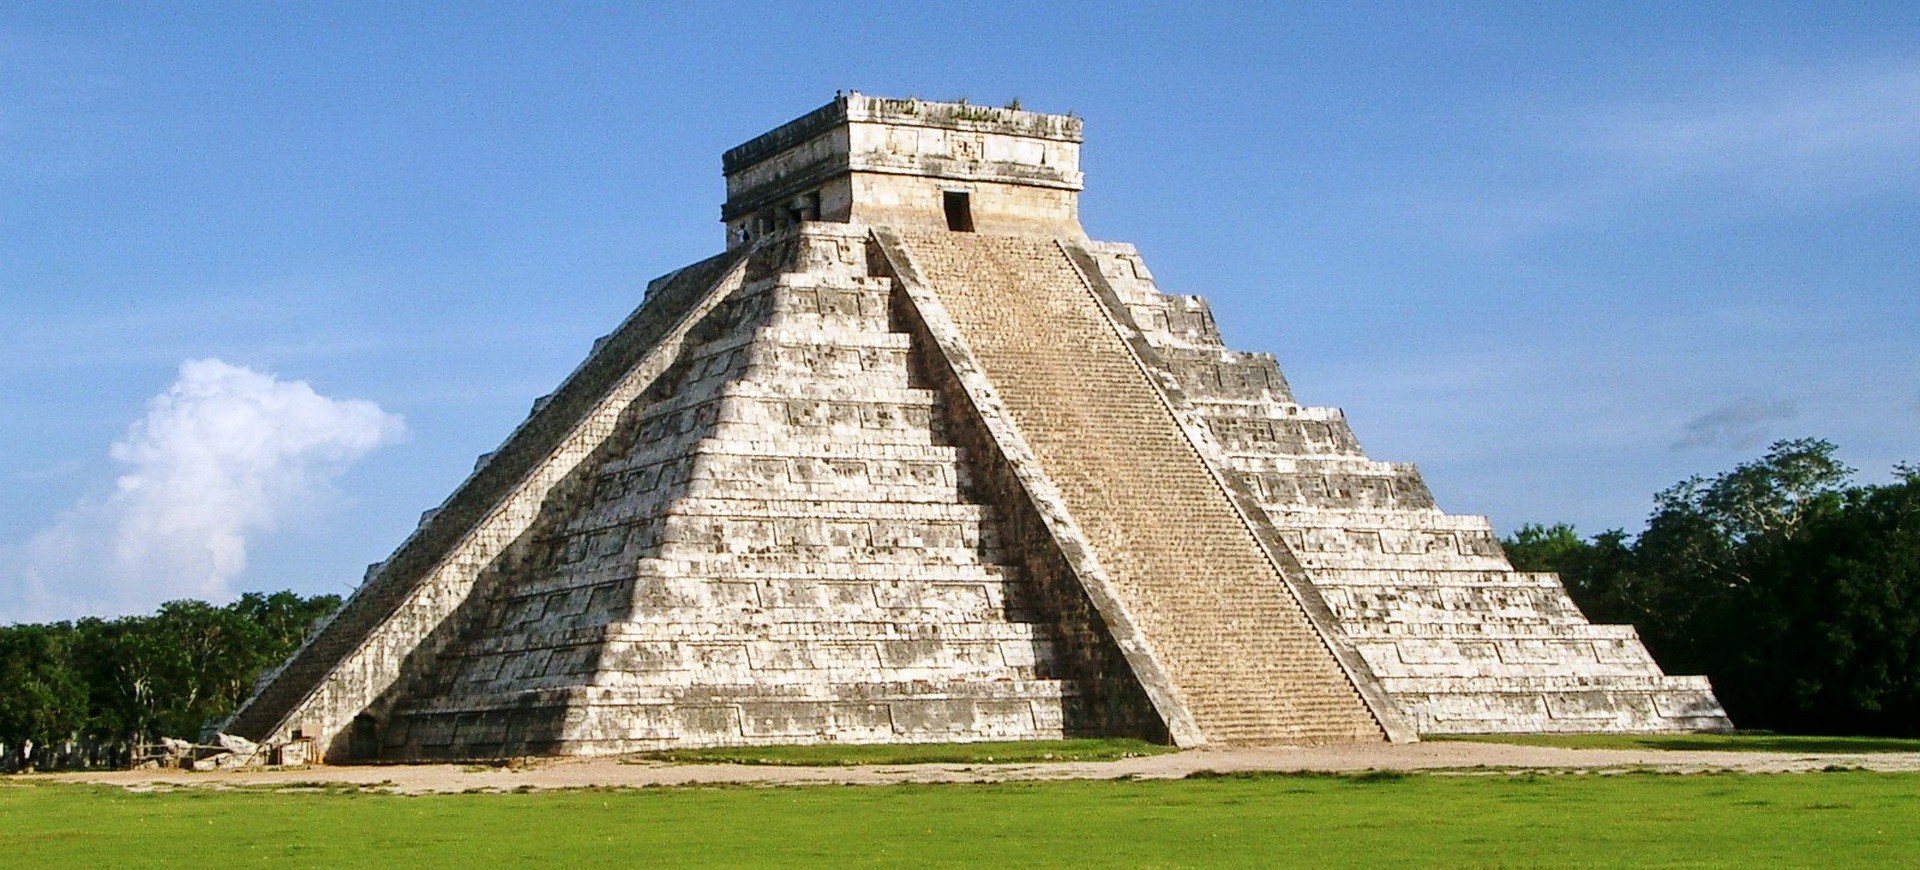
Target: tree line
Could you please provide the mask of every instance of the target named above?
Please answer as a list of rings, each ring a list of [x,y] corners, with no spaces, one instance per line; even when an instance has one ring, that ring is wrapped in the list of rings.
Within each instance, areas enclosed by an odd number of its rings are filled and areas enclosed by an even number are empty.
[[[1503,542],[1516,569],[1558,572],[1574,600],[1594,622],[1632,624],[1667,672],[1706,674],[1738,726],[1801,733],[1920,736],[1920,467],[1900,466],[1893,484],[1857,485],[1826,440],[1802,439],[1776,443],[1759,459],[1716,476],[1691,478],[1655,495],[1655,510],[1638,536],[1616,529],[1585,538],[1569,525],[1527,525]],[[283,661],[340,602],[339,596],[247,593],[225,607],[189,600],[167,602],[151,615],[0,627],[0,769],[124,765],[134,748],[164,736],[197,739],[205,726],[229,716],[264,671]]]
[[[304,639],[316,622],[339,607],[339,595],[301,596],[285,591],[271,594],[248,593],[224,607],[193,600],[168,601],[151,615],[0,627],[0,769],[121,766],[136,748],[164,736],[196,740],[205,726],[231,715],[262,672],[281,663]]]
[[[1638,536],[1615,529],[1587,538],[1568,525],[1527,525],[1502,542],[1518,570],[1558,572],[1574,600],[1593,622],[1634,624],[1653,656],[1670,673],[1706,674],[1737,727],[1797,733],[1920,736],[1920,466],[1900,465],[1891,484],[1855,484],[1854,470],[1834,459],[1835,445],[1815,438],[1777,442],[1760,458],[1713,477],[1693,477],[1657,494],[1653,513]]]

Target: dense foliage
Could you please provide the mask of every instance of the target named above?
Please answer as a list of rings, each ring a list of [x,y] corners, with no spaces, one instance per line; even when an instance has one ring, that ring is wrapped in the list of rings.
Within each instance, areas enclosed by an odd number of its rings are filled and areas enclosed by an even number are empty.
[[[1902,466],[1890,485],[1858,485],[1826,441],[1804,439],[1775,443],[1762,458],[1711,478],[1694,477],[1658,494],[1648,525],[1636,538],[1616,529],[1585,540],[1569,525],[1527,526],[1504,542],[1517,569],[1559,572],[1573,598],[1595,622],[1631,622],[1668,672],[1707,674],[1737,725],[1793,732],[1920,736],[1920,467]]]
[[[196,739],[205,724],[230,714],[264,669],[279,664],[304,638],[311,625],[340,605],[338,595],[304,598],[288,591],[271,594],[249,593],[223,608],[192,600],[168,601],[154,615],[0,627],[0,746],[6,749],[0,768],[39,764],[78,752],[82,757],[62,763],[113,763],[96,755],[124,753],[129,745],[167,736]],[[26,752],[38,746],[37,760],[28,759]]]

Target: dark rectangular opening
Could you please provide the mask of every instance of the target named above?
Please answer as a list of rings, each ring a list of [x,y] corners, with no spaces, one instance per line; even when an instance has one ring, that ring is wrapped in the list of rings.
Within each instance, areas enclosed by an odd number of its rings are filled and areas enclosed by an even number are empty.
[[[943,191],[943,203],[948,227],[950,231],[973,232],[974,226],[970,208],[970,194],[962,191]]]

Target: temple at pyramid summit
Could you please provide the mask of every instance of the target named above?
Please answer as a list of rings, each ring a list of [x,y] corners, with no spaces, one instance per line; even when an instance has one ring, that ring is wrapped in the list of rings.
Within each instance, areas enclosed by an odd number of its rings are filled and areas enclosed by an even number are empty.
[[[1416,740],[1421,733],[1722,730],[1731,726],[1704,678],[1664,675],[1630,627],[1589,624],[1553,575],[1514,572],[1485,518],[1441,512],[1413,465],[1369,459],[1337,408],[1299,404],[1271,355],[1226,348],[1202,298],[1162,293],[1132,245],[1091,240],[1079,224],[1081,120],[1075,117],[850,93],[725,153],[724,251],[651,281],[637,308],[502,442],[286,663],[267,675],[223,730],[270,747],[333,761],[595,754],[728,745],[923,742],[1132,736],[1184,746]]]

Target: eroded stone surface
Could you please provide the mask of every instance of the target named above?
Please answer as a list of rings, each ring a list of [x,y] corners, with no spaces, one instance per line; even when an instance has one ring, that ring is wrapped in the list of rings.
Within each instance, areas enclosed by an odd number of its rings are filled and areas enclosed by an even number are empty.
[[[620,429],[595,452],[567,497],[548,500],[523,559],[504,567],[500,590],[426,683],[408,692],[382,724],[381,754],[393,757],[622,752],[673,746],[811,742],[882,742],[1061,737],[1072,729],[1078,687],[1055,660],[1055,633],[1029,584],[1004,555],[992,508],[968,497],[969,469],[948,439],[932,392],[915,384],[906,335],[890,330],[890,281],[867,277],[864,239],[822,226],[773,244],[765,253],[768,274],[746,281],[710,315],[669,376],[627,411]]]
[[[1169,376],[1189,397],[1225,463],[1242,476],[1378,678],[1423,733],[1715,730],[1731,727],[1704,678],[1665,676],[1630,627],[1588,624],[1555,575],[1514,572],[1485,518],[1441,512],[1413,465],[1368,459],[1339,409],[1298,404],[1272,356],[1228,350],[1203,299],[1160,293],[1138,252],[1129,244],[1093,243],[1103,279],[1116,290],[1122,314],[1155,349],[1146,361]]]
[[[326,759],[618,753],[671,746],[1014,739],[1100,733],[1198,743],[1401,739],[1420,732],[1718,729],[1728,725],[1703,678],[1665,676],[1629,628],[1588,624],[1554,576],[1513,572],[1484,518],[1442,513],[1413,466],[1367,458],[1339,410],[1299,404],[1272,356],[1226,349],[1204,300],[1163,294],[1131,245],[1089,242],[1078,224],[1078,118],[849,94],[726,155],[728,252],[652,282],[645,300],[420,527],[286,664],[268,676],[226,729],[275,750],[307,746]]]

